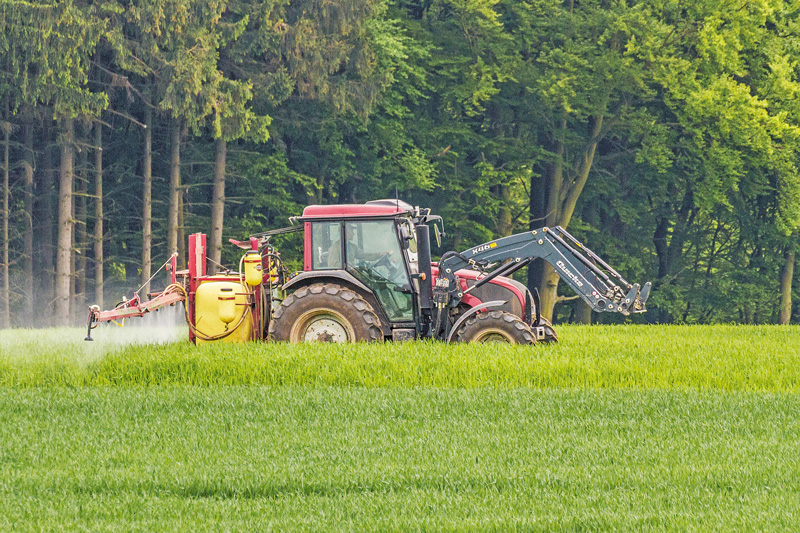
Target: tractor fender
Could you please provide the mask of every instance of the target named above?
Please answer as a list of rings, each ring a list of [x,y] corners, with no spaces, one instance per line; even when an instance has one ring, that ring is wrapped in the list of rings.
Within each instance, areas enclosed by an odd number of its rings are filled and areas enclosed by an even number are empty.
[[[293,292],[299,288],[317,283],[334,283],[348,288],[360,294],[373,308],[381,323],[381,330],[385,336],[391,336],[392,332],[391,325],[373,291],[350,273],[345,270],[328,270],[318,271],[302,271],[287,281],[281,288],[287,292]]]
[[[460,316],[451,329],[446,341],[449,343],[460,325],[471,316],[482,310],[501,306],[507,303],[507,301],[501,300],[496,300],[477,305],[471,308]]]

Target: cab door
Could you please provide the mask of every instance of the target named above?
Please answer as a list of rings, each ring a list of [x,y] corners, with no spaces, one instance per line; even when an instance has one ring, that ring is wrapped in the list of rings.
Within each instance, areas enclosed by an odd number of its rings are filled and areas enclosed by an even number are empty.
[[[345,249],[347,269],[357,277],[373,291],[381,304],[388,319],[392,322],[414,322],[414,312],[413,292],[405,259],[400,245],[394,220],[372,220],[368,221],[345,221]]]

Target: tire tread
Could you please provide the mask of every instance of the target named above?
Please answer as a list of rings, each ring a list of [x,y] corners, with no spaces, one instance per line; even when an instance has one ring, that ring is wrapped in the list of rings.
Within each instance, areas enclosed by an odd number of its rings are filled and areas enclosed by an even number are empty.
[[[456,339],[460,342],[470,342],[479,335],[482,330],[490,328],[502,329],[511,336],[514,337],[516,343],[521,344],[536,344],[536,340],[535,335],[529,326],[517,316],[507,312],[498,310],[484,312],[478,312],[461,325],[456,333]]]
[[[268,332],[269,338],[273,340],[289,340],[290,333],[294,323],[285,323],[292,317],[287,317],[291,310],[308,306],[309,310],[313,308],[313,304],[309,302],[309,298],[314,299],[320,297],[330,296],[340,300],[343,308],[349,307],[358,314],[363,324],[367,326],[365,338],[357,340],[368,342],[377,342],[383,340],[383,333],[380,324],[380,320],[370,304],[360,295],[351,289],[335,284],[316,283],[311,285],[302,287],[286,297],[281,304],[275,311]],[[358,324],[352,324],[355,329]]]

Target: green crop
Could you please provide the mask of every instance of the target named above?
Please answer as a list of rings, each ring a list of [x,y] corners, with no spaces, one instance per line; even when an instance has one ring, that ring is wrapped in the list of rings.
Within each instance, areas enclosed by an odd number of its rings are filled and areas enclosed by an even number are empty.
[[[83,343],[83,331],[62,330],[57,333],[62,343],[43,341],[36,330],[18,330],[0,333],[0,386],[35,386],[262,385],[353,386],[374,387],[445,387],[449,388],[514,387],[589,389],[687,389],[800,393],[800,327],[755,326],[560,326],[561,343],[546,346],[466,345],[423,342],[346,345],[294,345],[258,343],[193,346],[187,340],[163,345],[120,345],[136,338],[135,331],[126,338],[107,338],[117,330],[97,330],[95,343]]]
[[[147,531],[302,530],[488,530],[795,530],[798,522],[800,471],[797,452],[800,439],[800,399],[795,395],[678,391],[563,391],[475,389],[462,390],[277,387],[176,387],[125,389],[100,387],[85,389],[0,390],[0,530],[143,530]]]
[[[799,327],[687,326],[609,326],[605,327],[560,327],[561,343],[549,346],[462,345],[426,342],[362,345],[295,345],[260,343],[195,347],[185,340],[185,329],[98,328],[94,343],[83,342],[83,330],[11,330],[0,334],[0,530],[354,530],[795,530],[800,506],[800,417]]]

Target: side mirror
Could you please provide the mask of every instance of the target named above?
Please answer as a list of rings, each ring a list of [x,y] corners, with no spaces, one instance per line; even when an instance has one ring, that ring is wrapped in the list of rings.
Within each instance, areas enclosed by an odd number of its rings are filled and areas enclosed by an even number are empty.
[[[436,215],[430,215],[426,213],[424,217],[417,221],[418,224],[423,224],[429,227],[433,226],[433,235],[436,240],[436,248],[442,248],[442,237],[446,237],[447,235],[444,231],[444,222],[440,216]],[[430,212],[430,208],[426,211]]]
[[[404,223],[399,226],[402,239],[405,241],[407,241],[413,238],[410,227],[405,223]]]
[[[401,245],[403,249],[408,249],[410,241],[414,238],[410,224],[406,222],[402,222],[399,226],[399,228],[401,239]]]
[[[436,215],[426,215],[423,222],[426,225],[432,226],[434,231],[433,231],[437,247],[441,247],[442,243],[442,238],[446,236],[444,229],[444,225],[443,221],[441,217]]]
[[[437,247],[441,247],[442,238],[446,236],[443,230],[442,231],[438,225],[434,223],[433,225],[434,229],[434,233]]]

